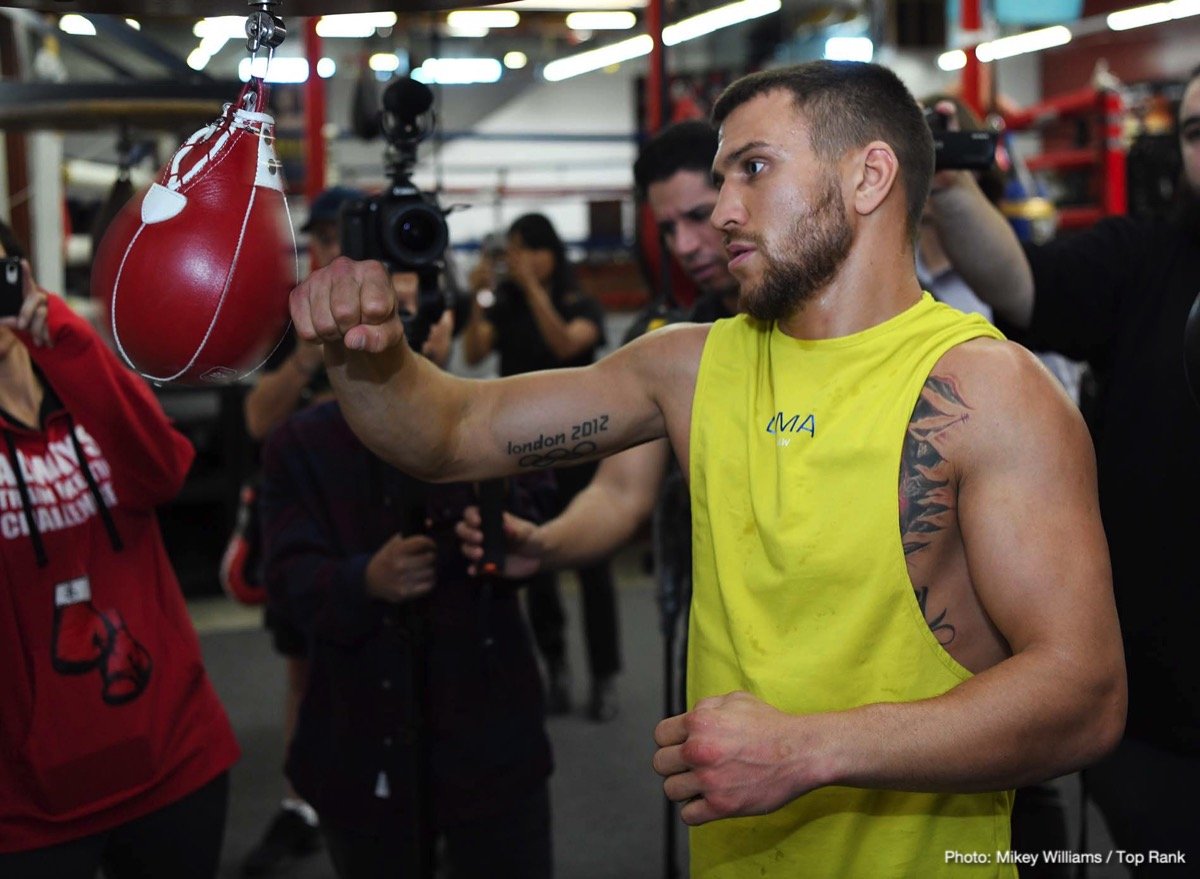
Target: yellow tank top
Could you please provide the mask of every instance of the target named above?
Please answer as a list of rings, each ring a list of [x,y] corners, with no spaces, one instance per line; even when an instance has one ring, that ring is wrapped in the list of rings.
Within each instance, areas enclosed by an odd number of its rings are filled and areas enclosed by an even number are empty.
[[[790,714],[836,711],[878,702],[911,701],[940,695],[972,675],[943,649],[922,616],[906,566],[900,535],[899,476],[902,443],[919,394],[934,364],[951,347],[978,336],[1002,337],[988,322],[938,303],[926,293],[919,303],[881,325],[841,338],[805,342],[743,315],[713,325],[701,357],[693,405],[690,443],[694,584],[689,626],[688,703],[742,689]],[[708,879],[845,877],[849,879],[1016,877],[1016,868],[1003,862],[1009,850],[1010,791],[978,794],[930,794],[829,787],[810,792],[770,815],[713,822],[691,830],[691,875]]]

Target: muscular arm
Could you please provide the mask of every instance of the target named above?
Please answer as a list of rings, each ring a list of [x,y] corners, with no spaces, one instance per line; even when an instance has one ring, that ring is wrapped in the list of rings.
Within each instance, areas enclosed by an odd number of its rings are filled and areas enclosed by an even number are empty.
[[[624,451],[601,462],[594,477],[559,516],[540,526],[533,536],[545,567],[558,569],[579,567],[611,554],[631,539],[639,526],[649,517],[669,461],[670,449],[666,440],[656,440]]]
[[[832,785],[923,791],[974,791],[1004,789],[1056,776],[1093,763],[1114,746],[1122,733],[1126,700],[1123,653],[1112,592],[1107,547],[1098,512],[1093,453],[1087,431],[1077,411],[1046,371],[1016,345],[985,340],[958,347],[944,358],[938,369],[953,377],[975,409],[969,428],[947,457],[957,466],[959,517],[971,580],[988,616],[1011,648],[1011,655],[938,697],[910,703],[879,703],[841,712],[803,716],[787,715],[744,693],[704,700],[692,712],[660,723],[655,768],[668,777],[665,789],[673,799],[693,799],[681,813],[688,823],[771,811],[817,786]]]
[[[1035,294],[1032,275],[1023,251],[1010,224],[998,210],[990,204],[970,174],[965,172],[944,172],[938,175],[929,203],[929,212],[947,256],[968,287],[1005,319],[1017,327],[1029,327]]]
[[[589,484],[576,495],[561,514],[539,526],[515,516],[505,515],[505,529],[508,543],[505,575],[518,579],[531,576],[539,570],[577,568],[607,557],[630,540],[639,526],[651,513],[669,461],[670,449],[667,440],[656,440],[626,450],[603,460]],[[479,512],[473,507],[467,509],[456,530],[467,558],[477,563],[483,556],[483,537]]]
[[[668,421],[684,426],[707,326],[690,325],[652,334],[588,368],[550,371],[487,381],[462,379],[443,372],[408,350],[385,274],[377,263],[341,259],[312,275],[292,293],[292,314],[301,337],[322,340],[331,381],[351,428],[371,449],[400,469],[430,481],[469,481],[595,458],[665,435]]]

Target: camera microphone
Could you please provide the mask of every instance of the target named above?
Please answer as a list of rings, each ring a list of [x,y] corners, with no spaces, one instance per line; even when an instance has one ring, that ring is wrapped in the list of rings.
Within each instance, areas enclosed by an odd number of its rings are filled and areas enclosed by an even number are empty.
[[[413,79],[399,79],[388,87],[383,94],[382,103],[384,110],[403,119],[414,119],[431,109],[433,101],[433,93],[427,86]]]

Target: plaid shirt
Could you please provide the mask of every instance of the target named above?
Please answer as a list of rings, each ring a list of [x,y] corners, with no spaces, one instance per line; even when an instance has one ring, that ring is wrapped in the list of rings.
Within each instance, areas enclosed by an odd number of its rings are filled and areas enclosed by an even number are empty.
[[[273,601],[309,639],[310,677],[286,763],[287,776],[327,823],[364,832],[387,832],[402,820],[434,829],[503,812],[551,773],[552,761],[545,729],[542,685],[513,584],[499,583],[493,588],[468,575],[453,528],[465,506],[475,501],[470,484],[427,485],[403,474],[373,456],[351,432],[334,401],[299,412],[273,433],[265,449],[261,498],[266,583]],[[364,571],[374,552],[395,533],[409,534],[427,532],[437,543],[437,584],[429,595],[401,604],[389,604],[367,596]],[[554,480],[546,473],[511,479],[509,508],[530,519],[551,508]]]

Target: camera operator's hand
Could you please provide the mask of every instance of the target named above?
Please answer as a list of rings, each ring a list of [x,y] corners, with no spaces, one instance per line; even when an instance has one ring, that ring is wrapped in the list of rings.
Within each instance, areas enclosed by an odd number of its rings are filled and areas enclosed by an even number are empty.
[[[368,563],[365,574],[366,588],[371,596],[392,603],[404,602],[430,592],[435,584],[436,554],[434,541],[426,535],[403,536],[396,534],[379,549]]]
[[[502,576],[508,579],[525,579],[534,575],[541,569],[541,554],[534,538],[538,529],[534,523],[504,511],[503,522],[506,550]],[[467,506],[462,517],[455,527],[455,531],[461,542],[462,552],[469,562],[468,571],[473,576],[478,575],[477,564],[482,558],[484,553],[483,545],[484,541],[481,515],[477,506]]]
[[[528,295],[541,288],[541,283],[538,278],[534,263],[535,254],[533,250],[522,248],[510,248],[508,255],[508,269],[510,278]]]
[[[22,258],[23,295],[21,307],[17,315],[0,319],[0,325],[8,326],[29,334],[34,344],[40,347],[49,347],[51,343],[47,317],[48,311],[48,293],[37,285],[33,278],[29,262]]]
[[[931,183],[931,195],[935,195],[942,191],[965,185],[969,185],[977,180],[971,171],[963,170],[942,170],[934,174]],[[934,112],[942,117],[943,129],[949,132],[956,132],[961,130],[957,114],[957,108],[952,101],[939,101],[934,107]]]
[[[453,335],[455,323],[452,309],[447,308],[436,322],[430,327],[428,337],[422,347],[422,354],[439,366],[445,368],[450,358],[453,340]]]
[[[339,256],[329,265],[314,272],[290,293],[290,312],[297,334],[304,340],[341,344],[350,350],[371,353],[380,353],[404,344],[404,332],[397,308],[396,296],[387,272],[378,261],[355,261]]]

